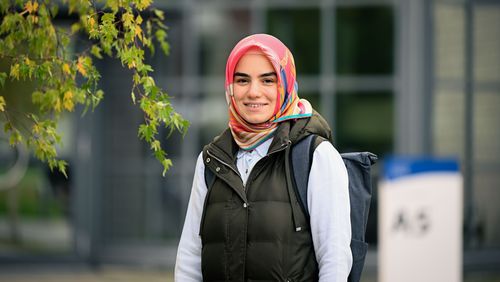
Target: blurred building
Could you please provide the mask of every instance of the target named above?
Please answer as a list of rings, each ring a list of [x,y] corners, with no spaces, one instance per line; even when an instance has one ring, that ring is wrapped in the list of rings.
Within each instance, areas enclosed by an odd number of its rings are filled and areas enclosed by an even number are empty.
[[[391,154],[450,156],[459,158],[464,179],[464,261],[479,265],[498,263],[500,258],[500,163],[500,1],[488,0],[464,1],[444,0],[319,0],[315,1],[213,0],[157,0],[155,4],[165,10],[172,53],[167,58],[159,54],[151,59],[157,83],[169,93],[178,111],[192,123],[185,138],[176,133],[163,143],[174,165],[165,178],[161,177],[161,167],[152,156],[148,146],[137,139],[137,131],[142,115],[130,99],[131,77],[119,64],[106,59],[97,62],[102,74],[101,84],[106,97],[93,113],[83,116],[68,117],[66,158],[70,161],[72,174],[69,185],[69,212],[63,216],[66,248],[58,254],[95,263],[118,262],[172,265],[187,206],[196,158],[204,145],[227,126],[227,110],[224,95],[224,72],[226,59],[235,43],[248,34],[266,32],[280,38],[294,53],[298,73],[299,95],[308,100],[332,125],[336,147],[342,152],[356,150],[371,151],[382,157]],[[377,245],[376,186],[367,235],[374,251]],[[50,249],[41,252],[0,252],[0,257],[13,258],[54,256]],[[374,175],[376,183],[380,171],[376,166]]]

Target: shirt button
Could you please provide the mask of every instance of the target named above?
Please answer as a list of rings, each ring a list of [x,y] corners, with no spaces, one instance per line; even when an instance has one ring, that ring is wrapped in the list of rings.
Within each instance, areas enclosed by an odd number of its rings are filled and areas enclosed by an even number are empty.
[[[210,163],[211,159],[209,158],[207,158],[206,161],[206,163]]]
[[[220,167],[216,167],[216,172],[219,172],[220,171]]]

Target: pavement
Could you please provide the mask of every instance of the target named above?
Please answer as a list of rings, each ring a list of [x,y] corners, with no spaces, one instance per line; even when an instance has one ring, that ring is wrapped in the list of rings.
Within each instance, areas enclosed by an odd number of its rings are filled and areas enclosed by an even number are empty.
[[[7,267],[3,265],[0,269],[0,282],[92,282],[145,282],[174,282],[172,270],[153,269],[143,269],[135,267],[117,266],[107,266],[96,269],[83,265],[79,266],[62,264],[63,265],[46,265],[42,266],[18,265]]]
[[[142,268],[134,266],[102,266],[98,268],[92,268],[87,265],[61,264],[36,265],[22,264],[16,264],[9,266],[4,265],[0,267],[0,282],[100,282],[114,282],[118,281],[123,282],[173,282],[173,274],[172,270],[149,268]],[[500,282],[500,272],[471,272],[464,275],[463,282]],[[361,282],[377,282],[376,273],[370,272],[364,273]]]

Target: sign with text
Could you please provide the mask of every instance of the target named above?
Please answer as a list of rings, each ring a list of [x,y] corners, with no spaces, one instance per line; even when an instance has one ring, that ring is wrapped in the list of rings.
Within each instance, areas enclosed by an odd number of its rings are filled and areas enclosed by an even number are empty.
[[[395,157],[385,160],[384,165],[384,177],[379,186],[379,224],[378,228],[379,236],[379,281],[384,282],[440,281],[455,282],[462,281],[462,216],[463,212],[462,195],[462,178],[456,161],[447,159],[411,158]]]

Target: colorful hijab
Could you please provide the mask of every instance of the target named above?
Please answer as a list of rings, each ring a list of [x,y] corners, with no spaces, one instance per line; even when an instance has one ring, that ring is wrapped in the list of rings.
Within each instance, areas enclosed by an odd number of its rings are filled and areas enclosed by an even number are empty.
[[[279,123],[291,119],[295,119],[309,117],[312,115],[312,108],[309,102],[304,99],[299,99],[297,92],[298,88],[296,80],[296,71],[293,56],[287,47],[278,39],[270,35],[264,34],[255,34],[247,37],[238,42],[231,52],[227,61],[225,87],[226,100],[229,106],[229,127],[232,133],[234,139],[241,149],[248,150],[253,149],[272,136]],[[239,114],[233,95],[233,87],[234,71],[239,60],[248,50],[257,48],[265,54],[273,66],[278,77],[277,106],[270,120],[264,123],[258,124],[252,124],[245,121]]]

